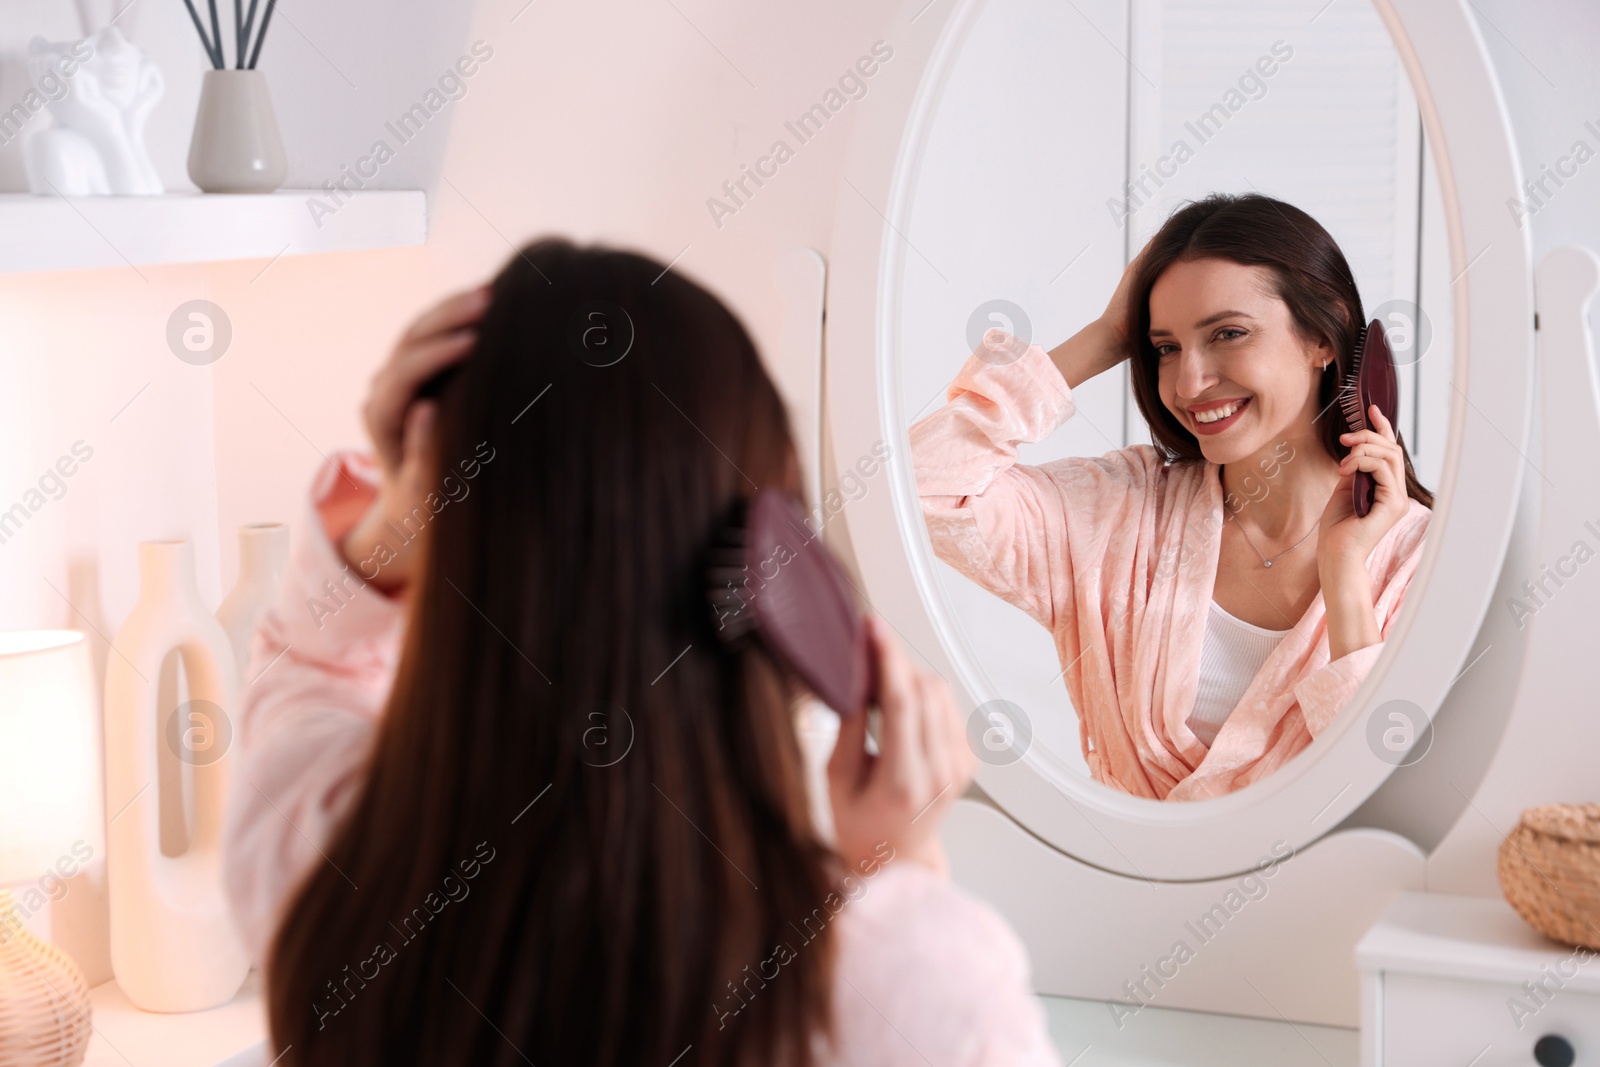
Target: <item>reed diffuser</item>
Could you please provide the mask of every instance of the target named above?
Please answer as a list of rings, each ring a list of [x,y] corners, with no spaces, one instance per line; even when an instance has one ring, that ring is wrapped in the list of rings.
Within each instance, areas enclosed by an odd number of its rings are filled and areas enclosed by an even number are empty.
[[[287,176],[287,161],[264,76],[255,69],[277,0],[267,0],[257,26],[258,0],[250,0],[247,12],[243,0],[233,0],[234,66],[228,67],[216,0],[207,0],[210,34],[193,0],[183,0],[213,69],[205,71],[188,160],[188,175],[202,191],[210,193],[265,193],[279,188]]]

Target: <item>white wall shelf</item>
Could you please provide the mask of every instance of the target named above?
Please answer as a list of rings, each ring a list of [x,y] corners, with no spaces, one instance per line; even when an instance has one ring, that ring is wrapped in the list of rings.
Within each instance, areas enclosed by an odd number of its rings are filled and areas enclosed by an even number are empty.
[[[282,190],[268,194],[171,194],[149,197],[66,197],[0,194],[0,273],[127,267],[253,258],[422,245],[427,234],[426,197],[420,190],[367,190],[345,197],[333,213],[315,212],[307,205],[313,197],[330,206],[333,200],[316,190]]]

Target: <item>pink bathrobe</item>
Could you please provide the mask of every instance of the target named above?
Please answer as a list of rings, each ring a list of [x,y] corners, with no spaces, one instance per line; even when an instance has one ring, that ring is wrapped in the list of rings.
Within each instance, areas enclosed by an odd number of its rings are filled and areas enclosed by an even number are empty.
[[[911,455],[926,523],[936,554],[964,575],[1023,610],[1053,633],[1072,707],[1077,709],[1084,757],[1094,779],[1137,796],[1186,801],[1226,794],[1272,773],[1310,744],[1342,710],[1383,650],[1382,640],[1330,662],[1321,591],[1262,667],[1209,748],[1185,725],[1196,696],[1203,637],[1215,585],[1224,510],[1219,466],[1206,461],[1165,465],[1152,445],[1137,444],[1096,457],[1072,457],[1030,467],[1016,463],[1016,444],[1043,440],[1076,412],[1071,390],[1044,349],[1034,344],[1010,362],[990,362],[975,352],[947,390],[947,405],[910,427]],[[1407,510],[1367,558],[1380,634],[1386,637],[1420,559],[1431,510],[1411,499]]]
[[[327,862],[321,850],[362,787],[368,758],[392,684],[405,622],[405,605],[360,584],[333,547],[371,501],[377,471],[367,458],[343,452],[318,480],[313,492],[314,510],[297,534],[280,595],[260,620],[241,698],[224,851],[224,880],[234,915],[256,960],[261,960],[287,901],[312,865]],[[890,862],[830,905],[839,946],[834,1002],[837,1048],[820,1056],[819,1064],[921,1067],[1060,1066],[1039,1001],[1032,995],[1027,955],[1014,933],[996,913],[923,866],[903,860]],[[706,1008],[720,1016],[738,1005],[725,997]]]

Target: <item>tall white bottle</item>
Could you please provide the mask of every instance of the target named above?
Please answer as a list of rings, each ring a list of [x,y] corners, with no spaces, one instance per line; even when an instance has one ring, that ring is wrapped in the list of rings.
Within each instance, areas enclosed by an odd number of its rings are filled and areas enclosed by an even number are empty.
[[[239,568],[237,581],[217,611],[217,618],[226,631],[233,651],[241,690],[248,680],[244,676],[249,669],[251,645],[260,615],[276,598],[287,561],[289,546],[289,527],[281,523],[248,524],[239,529]]]
[[[135,1006],[153,1012],[191,1012],[230,1001],[245,980],[251,961],[235,925],[222,886],[221,851],[233,729],[230,719],[238,692],[233,653],[225,631],[204,607],[196,583],[193,544],[181,540],[140,543],[140,595],[115,640],[106,665],[107,876],[109,884],[112,968],[119,985]],[[158,746],[177,756],[190,780],[193,825],[181,855],[162,854]],[[188,700],[175,707],[160,707],[162,663],[173,649],[180,652],[188,685]]]

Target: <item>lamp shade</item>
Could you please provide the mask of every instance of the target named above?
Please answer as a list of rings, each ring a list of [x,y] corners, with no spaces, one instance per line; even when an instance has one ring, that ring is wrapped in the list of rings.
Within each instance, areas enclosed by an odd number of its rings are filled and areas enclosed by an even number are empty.
[[[98,856],[103,850],[102,791],[95,719],[94,678],[86,636],[76,630],[0,631],[0,887],[39,881],[65,859],[74,858],[73,844],[86,842]]]

